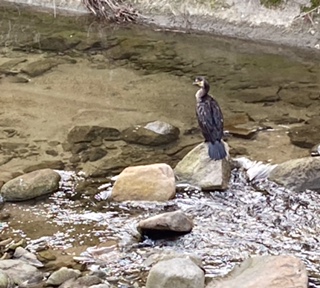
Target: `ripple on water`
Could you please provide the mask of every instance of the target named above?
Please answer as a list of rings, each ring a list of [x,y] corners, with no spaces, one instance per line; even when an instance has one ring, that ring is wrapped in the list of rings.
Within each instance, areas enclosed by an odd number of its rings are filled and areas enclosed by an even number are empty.
[[[105,272],[110,281],[120,281],[131,284],[137,281],[144,283],[149,267],[145,267],[144,262],[151,254],[168,252],[172,250],[196,254],[202,258],[207,275],[211,277],[227,274],[236,264],[253,255],[269,255],[292,254],[303,260],[307,267],[311,280],[316,283],[320,276],[318,270],[320,263],[320,246],[319,242],[320,228],[320,195],[312,190],[301,193],[295,193],[267,181],[247,182],[241,173],[235,170],[232,175],[232,183],[228,191],[204,193],[196,189],[180,188],[176,198],[165,203],[136,201],[117,203],[108,202],[95,196],[102,192],[97,187],[97,194],[90,196],[83,194],[79,197],[73,197],[78,193],[75,188],[78,178],[73,174],[63,174],[61,190],[53,195],[43,204],[30,207],[32,211],[45,218],[47,222],[59,228],[55,233],[30,242],[30,249],[44,241],[52,247],[61,248],[85,244],[93,246],[102,243],[118,243],[115,246],[88,250],[78,257],[78,261],[90,263],[91,270],[98,269]],[[136,230],[136,225],[139,220],[165,211],[171,211],[180,209],[193,218],[195,225],[191,233],[175,239],[151,241],[149,238],[139,242],[139,236]],[[101,201],[103,206],[97,206]],[[33,235],[26,235],[31,239]]]

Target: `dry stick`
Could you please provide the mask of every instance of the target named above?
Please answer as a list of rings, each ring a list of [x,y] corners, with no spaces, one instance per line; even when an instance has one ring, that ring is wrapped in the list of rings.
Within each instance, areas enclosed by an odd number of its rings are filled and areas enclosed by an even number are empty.
[[[320,9],[320,5],[306,12],[302,13],[294,18],[294,20],[300,19],[306,16],[310,16],[311,13],[319,9]]]

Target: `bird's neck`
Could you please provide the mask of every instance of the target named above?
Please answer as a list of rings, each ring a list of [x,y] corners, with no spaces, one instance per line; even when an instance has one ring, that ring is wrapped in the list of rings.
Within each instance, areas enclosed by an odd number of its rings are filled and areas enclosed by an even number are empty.
[[[208,91],[208,90],[204,88],[200,88],[196,93],[195,95],[197,102],[201,102],[202,98],[207,95]]]

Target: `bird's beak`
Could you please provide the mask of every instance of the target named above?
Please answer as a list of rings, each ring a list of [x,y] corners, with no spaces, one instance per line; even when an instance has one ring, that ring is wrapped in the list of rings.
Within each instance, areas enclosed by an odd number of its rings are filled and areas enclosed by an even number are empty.
[[[193,85],[198,86],[199,86],[199,80],[198,82],[197,80],[193,82]]]

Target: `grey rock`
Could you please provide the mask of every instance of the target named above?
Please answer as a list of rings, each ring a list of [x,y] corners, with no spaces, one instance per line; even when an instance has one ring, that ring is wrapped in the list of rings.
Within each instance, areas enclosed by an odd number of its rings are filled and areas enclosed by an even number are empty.
[[[24,282],[28,281],[28,280],[37,278],[41,279],[43,274],[35,267],[21,260],[13,259],[9,259],[7,260],[1,260],[0,263],[0,269],[4,271],[10,278],[14,283],[19,285]]]
[[[120,139],[120,133],[117,129],[108,127],[96,126],[74,126],[70,131],[68,134],[67,138],[68,142],[73,144],[77,143],[86,142],[90,142],[97,139],[98,138],[105,140],[111,141]]]
[[[26,44],[25,47],[29,47],[35,49],[39,49],[44,51],[63,52],[67,50],[76,46],[81,41],[74,37],[65,37],[57,35],[56,36],[42,37],[39,38],[39,41],[33,42],[29,44]]]
[[[320,142],[320,118],[319,121],[312,121],[308,124],[302,126],[291,128],[288,134],[290,138],[291,143],[302,148],[306,148],[310,149],[311,148],[315,145]]]
[[[11,180],[4,184],[1,189],[1,196],[7,201],[21,201],[30,199],[57,191],[59,187],[60,175],[56,172],[50,169],[42,169],[22,175]]]
[[[112,287],[108,284],[104,283],[105,284],[101,284],[90,286],[90,288],[108,288]]]
[[[303,191],[307,189],[315,190],[316,191],[320,191],[320,157],[307,157],[303,158],[297,159],[287,161],[276,166],[271,172],[268,179],[295,191]]]
[[[0,270],[0,288],[7,288],[11,286],[9,286],[10,284],[10,279],[8,275],[3,271]]]
[[[311,148],[310,152],[311,156],[315,157],[320,156],[320,143],[319,143],[315,145]]]
[[[14,258],[19,259],[29,264],[39,268],[45,266],[37,259],[36,255],[32,253],[21,247],[17,247],[14,253]]]
[[[292,256],[286,255],[279,256],[260,256],[247,259],[239,266],[234,269],[224,277],[215,279],[206,286],[206,288],[272,288],[276,287],[287,288],[299,287],[304,288],[308,288],[308,278],[306,268],[302,261]]]
[[[190,259],[177,258],[173,259],[162,261],[153,266],[149,273],[146,284],[146,288],[173,288],[171,287],[180,288],[200,288],[204,287],[204,271],[199,267]]]
[[[83,288],[92,287],[93,285],[97,285],[101,283],[102,281],[99,277],[92,275],[87,275],[74,279],[76,278],[72,278],[68,280],[58,287],[61,288],[72,288],[76,287],[79,288]]]
[[[59,270],[52,273],[46,282],[49,285],[57,286],[62,284],[70,279],[74,279],[78,278],[81,274],[81,273],[79,270],[71,269],[64,267],[63,267],[59,269]]]
[[[298,107],[302,107],[305,108],[311,106],[315,101],[311,99],[315,97],[315,96],[319,97],[319,86],[318,88],[313,90],[309,88],[296,86],[290,88],[290,86],[283,89],[278,93],[283,101],[291,104]]]
[[[156,146],[170,143],[177,140],[179,137],[180,132],[178,128],[173,126],[170,124],[160,121],[155,121],[147,123],[135,125],[130,127],[126,129],[122,132],[122,136],[123,140],[129,143],[141,144],[142,145]]]
[[[12,69],[19,64],[27,61],[27,59],[23,59],[24,58],[20,59],[12,59],[7,61],[0,65],[0,74],[5,74],[12,75]],[[16,72],[15,70],[14,72]]]
[[[193,226],[193,221],[184,213],[180,210],[177,211],[164,213],[140,221],[137,228],[141,234],[153,239],[157,239],[169,237],[176,236],[188,233],[192,230]]]
[[[216,190],[214,189],[222,190],[227,189],[229,181],[231,174],[231,167],[228,158],[222,160],[216,161],[212,160],[208,155],[208,148],[207,143],[202,143],[197,146],[184,157],[177,165],[174,170],[175,173],[179,180],[179,181],[188,183],[199,187],[204,190]],[[224,143],[225,147],[228,144]]]

